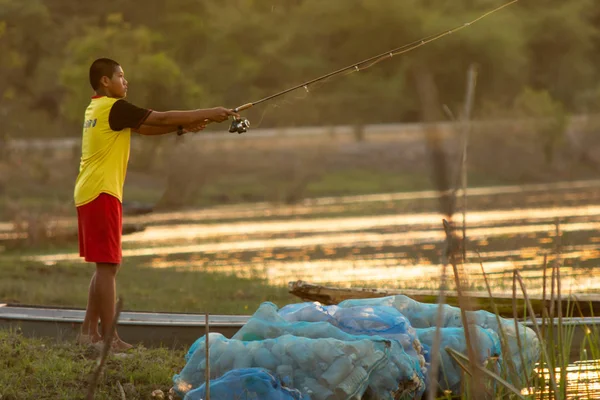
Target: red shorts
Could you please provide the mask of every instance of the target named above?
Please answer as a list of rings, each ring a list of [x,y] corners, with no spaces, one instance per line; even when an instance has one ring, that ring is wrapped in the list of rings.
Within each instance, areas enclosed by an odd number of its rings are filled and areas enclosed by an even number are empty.
[[[122,231],[122,203],[115,197],[105,193],[101,193],[98,197],[91,202],[77,207],[80,256],[85,258],[86,262],[101,263],[120,264],[122,257],[121,241]]]

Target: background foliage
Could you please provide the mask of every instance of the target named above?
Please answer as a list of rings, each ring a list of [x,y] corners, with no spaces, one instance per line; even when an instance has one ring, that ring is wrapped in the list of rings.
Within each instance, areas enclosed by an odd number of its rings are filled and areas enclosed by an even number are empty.
[[[148,0],[141,2],[110,0],[99,2],[66,2],[59,0],[0,1],[0,119],[0,134],[12,137],[79,136],[82,115],[91,93],[86,74],[91,60],[103,56],[117,59],[123,66],[130,83],[130,100],[142,106],[160,109],[202,108],[218,105],[235,106],[252,101],[359,60],[468,21],[503,2],[495,0],[338,0],[325,2],[317,0]],[[515,104],[516,99],[531,101],[539,98],[543,105],[529,107],[536,110],[549,104],[571,114],[598,110],[600,94],[600,3],[594,0],[540,0],[533,2],[522,1],[458,33],[364,71],[335,79],[307,94],[299,91],[268,105],[261,127],[414,121],[422,119],[415,83],[415,73],[427,72],[433,76],[441,101],[456,109],[464,98],[464,76],[469,63],[479,64],[478,102],[487,106],[474,108],[481,114],[528,108]],[[263,117],[264,107],[258,107],[247,115],[256,121]]]

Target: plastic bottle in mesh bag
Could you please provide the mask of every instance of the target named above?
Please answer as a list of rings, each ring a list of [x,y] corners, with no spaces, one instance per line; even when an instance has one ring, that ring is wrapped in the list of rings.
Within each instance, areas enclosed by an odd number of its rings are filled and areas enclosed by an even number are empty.
[[[375,335],[395,340],[399,342],[406,353],[417,360],[424,367],[423,352],[415,330],[408,319],[393,307],[385,306],[358,305],[352,307],[324,306],[316,301],[283,306],[277,313],[287,321],[320,321],[322,315],[328,315],[326,321],[345,332],[357,335]]]
[[[460,367],[449,354],[445,348],[450,348],[462,354],[467,354],[467,349],[466,342],[464,338],[464,328],[442,328],[440,331],[440,365],[438,377],[438,381],[441,391],[448,390],[455,394],[459,394],[461,389],[461,380],[463,373]],[[498,362],[494,356],[498,357],[501,351],[499,338],[497,334],[491,330],[482,328],[478,326],[472,326],[470,333],[475,338],[477,345],[477,362],[481,365],[485,365],[489,362]],[[417,329],[418,336],[426,351],[430,351],[433,344],[436,328],[431,328]]]
[[[318,302],[307,302],[305,303],[296,303],[287,305],[279,310],[279,314],[284,317],[288,321],[322,322],[330,322],[334,319],[333,315],[338,307],[334,305],[328,306],[324,306]]]
[[[429,367],[430,357],[430,348],[434,338],[427,333],[431,328],[413,329],[405,318],[393,305],[399,296],[391,296],[390,298],[374,299],[349,300],[332,309],[315,302],[308,302],[294,305],[295,316],[301,315],[309,319],[314,319],[311,314],[319,314],[326,313],[332,317],[329,323],[334,324],[343,331],[356,333],[360,332],[371,335],[375,333],[384,337],[400,341],[407,353],[414,356],[415,352],[424,357],[425,367]],[[437,378],[443,390],[449,389],[457,394],[461,373],[460,368],[444,349],[447,347],[466,355],[466,343],[460,317],[460,309],[445,305],[443,323],[451,326],[441,328],[442,353],[441,364]],[[470,320],[475,331],[474,335],[479,338],[478,342],[479,364],[483,365],[489,362],[502,363],[499,335],[488,327],[498,325],[495,315],[484,312],[470,312]],[[412,316],[419,315],[414,318],[420,325],[431,326],[437,315],[437,304],[422,304],[402,296],[403,310]],[[511,356],[511,360],[517,367],[517,371],[522,371],[518,354]],[[278,311],[286,318],[288,310],[287,306]],[[514,323],[507,327],[502,325],[507,330],[514,329]],[[422,334],[426,341],[420,340]],[[482,325],[475,325],[475,321]],[[521,332],[526,332],[522,327]]]
[[[507,340],[507,346],[502,349],[501,363],[512,363],[515,367],[518,376],[530,375],[535,364],[540,359],[541,349],[539,339],[533,330],[519,323],[515,325],[514,321],[499,317],[484,310],[466,312],[468,323],[476,325],[484,329],[492,329],[500,338],[504,334]],[[367,299],[354,299],[341,302],[338,307],[343,308],[361,306],[391,306],[407,317],[415,329],[435,327],[437,318],[438,305],[418,302],[404,295],[398,295],[379,298]],[[443,304],[442,328],[463,327],[459,308]],[[510,380],[515,385],[520,386],[525,382]],[[517,335],[523,345],[519,349]],[[505,362],[504,358],[511,358]],[[524,363],[520,361],[522,356]]]
[[[270,338],[276,338],[288,334],[296,336],[311,338],[332,338],[348,342],[369,338],[381,340],[381,336],[356,334],[346,332],[328,322],[316,322],[294,321],[288,321],[278,314],[277,305],[265,301],[258,309],[245,325],[232,338],[245,341],[252,340],[262,340]],[[421,355],[417,357],[406,353],[398,341],[390,339],[390,346],[388,366],[372,373],[369,382],[370,392],[379,398],[383,399],[392,397],[392,392],[396,392],[396,396],[404,392],[411,395],[411,398],[418,398],[425,388],[425,380],[424,359]],[[333,354],[325,347],[327,342],[317,342],[314,349],[320,354],[326,364],[332,363],[339,354]],[[303,316],[312,320],[310,313],[305,312],[309,309],[305,307]],[[356,370],[357,377],[361,374],[360,370]],[[362,356],[359,349],[355,350]],[[320,315],[321,310],[315,312]]]
[[[369,384],[369,378],[374,371],[381,370],[388,365],[390,340],[383,340],[366,339],[348,342],[328,338],[322,339],[311,339],[286,335],[273,339],[249,342],[244,342],[214,335],[209,342],[210,360],[210,379],[216,379],[221,377],[231,370],[237,369],[236,365],[244,364],[244,368],[261,367],[266,353],[260,349],[268,351],[271,357],[275,359],[276,369],[272,372],[288,387],[296,389],[316,400],[338,400],[362,396]],[[204,383],[204,373],[206,365],[204,339],[200,338],[196,343],[196,347],[180,374],[174,376],[174,389],[182,396]]]
[[[238,369],[232,370],[226,373],[221,377],[210,382],[210,392],[212,398],[221,400],[310,400],[309,396],[303,395],[299,391],[282,386],[281,382],[270,372],[262,368],[248,368],[246,369]],[[206,398],[206,384],[204,383],[199,387],[190,391],[185,395],[184,400],[202,400]]]

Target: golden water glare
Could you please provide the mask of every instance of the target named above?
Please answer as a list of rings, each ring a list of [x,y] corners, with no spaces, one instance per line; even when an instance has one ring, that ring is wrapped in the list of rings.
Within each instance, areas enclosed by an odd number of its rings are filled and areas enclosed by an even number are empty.
[[[591,361],[581,361],[568,365],[566,369],[567,391],[567,395],[566,399],[600,399],[600,360],[593,360]],[[525,388],[520,392],[524,395],[535,395],[536,398],[542,398],[545,394],[545,398],[549,398],[550,388],[547,387],[542,390],[535,391],[533,388]],[[546,382],[549,380],[550,372],[549,368],[538,368],[534,369],[535,373],[543,376]],[[554,372],[557,383],[562,379],[560,369],[556,368]]]
[[[438,227],[443,216],[438,214],[413,214],[407,215],[323,218],[206,224],[185,224],[149,226],[145,231],[124,236],[124,259],[135,257],[153,257],[148,265],[155,268],[177,267],[235,274],[240,277],[261,277],[274,284],[285,284],[291,280],[304,280],[316,283],[335,283],[343,287],[363,282],[378,287],[389,286],[433,289],[439,284],[440,258],[435,253],[436,245],[444,241],[444,234]],[[550,209],[532,209],[474,212],[467,215],[469,240],[488,244],[491,239],[503,239],[526,235],[553,234],[555,229],[554,218],[567,216],[587,219],[600,218],[600,207],[567,207]],[[468,252],[468,259],[473,261],[464,265],[472,284],[479,286],[483,285],[478,258],[482,259],[490,280],[498,292],[510,292],[510,272],[516,268],[528,279],[530,293],[539,293],[541,289],[543,254],[539,246],[533,245],[527,247],[486,251],[485,246],[480,253]],[[600,268],[582,268],[566,265],[561,269],[564,292],[600,291]],[[580,261],[599,259],[600,249],[596,244],[566,245],[561,249],[561,259]],[[575,221],[561,224],[560,229],[562,233],[600,230],[600,221]],[[69,253],[32,257],[47,263],[80,260],[77,253]],[[433,253],[429,256],[407,257],[405,252],[382,251],[384,246],[417,248]],[[536,240],[539,245],[552,244],[554,237],[541,237]],[[205,261],[194,259],[194,255],[213,255],[212,259]],[[313,258],[307,253],[322,249],[322,255]],[[347,254],[336,258],[336,251],[347,248]],[[513,223],[524,220],[529,221],[525,226]],[[246,257],[238,257],[243,253],[259,253]],[[428,276],[428,280],[418,280],[420,276]],[[360,254],[364,250],[371,254]]]

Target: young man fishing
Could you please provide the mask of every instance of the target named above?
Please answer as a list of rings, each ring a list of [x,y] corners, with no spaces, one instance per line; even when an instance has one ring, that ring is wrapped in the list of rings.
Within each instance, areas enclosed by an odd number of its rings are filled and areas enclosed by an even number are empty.
[[[112,59],[102,58],[93,62],[89,71],[89,80],[95,94],[85,112],[82,141],[82,153],[79,172],[75,185],[74,197],[78,218],[80,255],[88,262],[95,263],[96,268],[90,282],[87,308],[78,341],[82,343],[99,343],[108,333],[115,314],[116,292],[116,276],[121,263],[122,205],[123,189],[129,157],[131,131],[144,135],[159,135],[175,132],[195,132],[203,129],[209,123],[226,121],[229,116],[239,116],[231,110],[221,107],[183,111],[159,112],[138,107],[124,100],[129,89],[122,67]],[[116,351],[123,351],[133,347],[120,339],[116,332],[111,348]],[[100,321],[102,332],[97,330]]]

